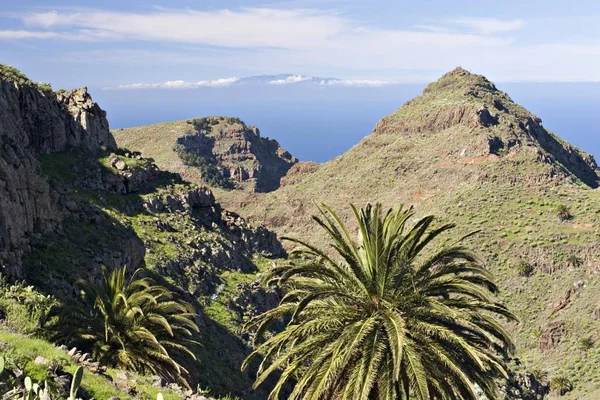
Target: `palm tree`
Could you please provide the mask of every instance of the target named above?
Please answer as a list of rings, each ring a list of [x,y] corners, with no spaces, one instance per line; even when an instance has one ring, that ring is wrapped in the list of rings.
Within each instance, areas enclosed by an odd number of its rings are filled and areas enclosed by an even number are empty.
[[[561,396],[567,393],[572,390],[573,390],[573,386],[571,382],[566,376],[559,375],[552,378],[550,382],[550,390],[555,393]]]
[[[511,338],[496,317],[515,318],[507,309],[490,297],[498,290],[491,276],[477,257],[460,245],[461,239],[434,252],[429,245],[442,234],[452,229],[453,224],[432,228],[433,216],[425,217],[409,228],[408,221],[414,216],[412,209],[382,210],[381,203],[359,210],[352,206],[360,232],[358,242],[352,239],[346,227],[334,211],[325,205],[320,209],[321,217],[312,217],[328,233],[335,255],[299,240],[289,239],[301,246],[290,254],[295,263],[274,268],[265,278],[267,284],[279,284],[285,293],[279,306],[251,320],[245,329],[255,330],[255,350],[245,361],[242,368],[246,369],[254,358],[262,355],[263,359],[258,369],[255,387],[261,384],[275,371],[281,372],[269,399],[277,399],[286,382],[297,381],[288,399],[479,399],[478,390],[492,399],[497,397],[496,378],[508,377],[504,359],[513,349]],[[273,321],[289,319],[286,329],[257,344]]]
[[[154,373],[170,380],[181,379],[181,374],[187,372],[176,359],[186,355],[195,360],[195,355],[190,349],[197,344],[193,335],[200,330],[193,320],[195,313],[191,305],[176,298],[172,292],[163,286],[157,285],[149,277],[139,278],[142,269],[137,269],[129,280],[126,276],[126,266],[110,273],[103,267],[101,282],[78,281],[84,305],[66,309],[61,320],[63,329],[78,347],[90,350],[94,358],[103,364],[142,373]]]

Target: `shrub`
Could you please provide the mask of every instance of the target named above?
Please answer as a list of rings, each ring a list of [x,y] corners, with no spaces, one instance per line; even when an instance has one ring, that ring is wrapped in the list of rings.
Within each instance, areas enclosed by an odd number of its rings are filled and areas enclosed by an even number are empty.
[[[238,124],[245,125],[245,124],[240,118],[234,117],[226,117],[225,119],[228,124],[233,124],[237,123]]]
[[[560,221],[565,221],[569,220],[573,218],[573,216],[570,211],[570,210],[566,205],[562,204],[557,207],[556,212],[557,210],[557,215]]]
[[[581,258],[576,255],[572,254],[567,257],[566,261],[568,265],[574,268],[578,268],[582,265],[582,261]]]
[[[17,373],[8,369],[6,359],[0,355],[0,376],[3,378],[0,382],[0,387],[3,393],[3,399],[17,398],[21,397],[26,400],[33,399],[47,400],[58,399],[58,397],[53,397],[47,382],[33,383],[32,379],[28,376],[19,376],[23,373],[16,367]],[[76,400],[83,376],[83,367],[79,366],[75,372],[71,381],[69,392],[68,400]]]
[[[188,121],[189,124],[193,125],[195,130],[199,133],[210,133],[212,128],[210,126],[218,124],[218,120],[206,117],[201,117],[203,118],[196,118]]]
[[[574,388],[571,382],[566,376],[559,375],[552,378],[550,382],[550,390],[557,395],[561,396],[569,392]]]
[[[22,282],[10,283],[5,276],[0,274],[0,310],[4,315],[5,324],[11,329],[24,334],[29,334],[37,332],[44,327],[46,323],[49,319],[53,309],[58,304],[55,298],[49,295],[40,294],[33,286],[27,286]]]
[[[519,276],[526,277],[530,277],[534,272],[534,267],[529,263],[523,260],[520,260],[515,266],[515,271]]]
[[[579,349],[583,351],[587,351],[591,349],[594,345],[594,340],[590,337],[583,337],[578,339],[577,344]]]
[[[20,85],[27,85],[36,87],[42,91],[52,91],[51,87],[49,83],[42,83],[36,82],[30,79],[24,74],[16,68],[5,64],[0,64],[0,77],[15,82]]]

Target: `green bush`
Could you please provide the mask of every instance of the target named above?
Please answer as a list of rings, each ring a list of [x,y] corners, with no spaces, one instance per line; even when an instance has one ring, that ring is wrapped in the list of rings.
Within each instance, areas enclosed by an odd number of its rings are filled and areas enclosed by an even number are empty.
[[[245,125],[245,124],[240,118],[234,117],[226,117],[225,119],[228,124],[233,124],[237,123],[238,124]]]
[[[529,263],[523,260],[520,260],[515,266],[515,271],[519,276],[526,277],[530,277],[534,272],[534,267]]]
[[[566,261],[568,265],[574,268],[579,268],[582,264],[583,263],[580,257],[579,257],[576,255],[572,254],[567,257]]]
[[[47,382],[34,383],[29,376],[20,376],[21,371],[16,367],[17,373],[9,370],[7,360],[2,356],[0,356],[0,387],[3,393],[3,399],[7,399],[21,397],[25,400],[48,400],[57,399],[60,397],[54,397]],[[67,400],[76,400],[83,376],[83,367],[79,366],[75,372],[71,381],[69,393]]]
[[[48,321],[52,311],[57,304],[56,299],[49,295],[40,294],[33,286],[27,286],[22,282],[10,283],[5,276],[0,274],[0,310],[4,315],[5,324],[10,329],[25,334],[37,333]]]
[[[578,339],[577,344],[579,349],[583,351],[587,351],[591,349],[594,345],[594,340],[590,337],[583,337]]]
[[[203,181],[212,186],[219,187],[226,189],[233,189],[233,183],[223,175],[222,171],[213,163],[212,163],[207,156],[200,154],[196,151],[186,149],[185,145],[177,144],[174,148],[174,150],[185,165],[198,168],[200,169]]]
[[[560,221],[565,221],[569,220],[573,218],[573,216],[570,211],[570,210],[566,205],[562,204],[556,208],[557,215]]]
[[[203,131],[210,132],[211,130],[211,120],[210,122],[208,117],[204,117],[200,118],[196,118],[188,121],[189,124],[193,125],[195,130],[199,133]]]

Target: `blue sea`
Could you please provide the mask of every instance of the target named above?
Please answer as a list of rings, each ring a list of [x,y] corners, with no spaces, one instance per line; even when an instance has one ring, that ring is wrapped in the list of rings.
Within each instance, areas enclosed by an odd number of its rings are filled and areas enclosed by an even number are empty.
[[[258,126],[262,135],[274,138],[284,147],[301,160],[324,162],[346,151],[371,132],[376,122],[385,115],[391,113],[412,97],[419,95],[425,84],[405,84],[381,87],[360,88],[354,87],[320,87],[312,85],[256,86],[236,86],[216,88],[176,89],[146,89],[114,91],[90,88],[93,98],[107,111],[111,128],[121,128],[212,115],[226,115],[239,117],[248,124]],[[515,101],[542,118],[544,126],[579,147],[593,154],[600,160],[600,83],[506,83],[496,85],[508,93]]]

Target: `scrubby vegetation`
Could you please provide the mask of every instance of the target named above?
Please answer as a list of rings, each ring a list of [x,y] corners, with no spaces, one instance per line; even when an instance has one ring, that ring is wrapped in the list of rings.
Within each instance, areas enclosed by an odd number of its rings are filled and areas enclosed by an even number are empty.
[[[385,210],[379,204],[359,210],[353,209],[361,239],[356,241],[334,211],[325,206],[316,222],[326,230],[339,258],[333,259],[323,250],[300,240],[293,241],[302,247],[293,252],[294,264],[273,269],[265,277],[266,283],[282,285],[284,297],[280,305],[252,320],[246,328],[256,329],[256,350],[246,361],[244,368],[256,356],[263,355],[264,359],[258,371],[256,385],[263,383],[268,376],[280,367],[283,371],[271,395],[275,400],[289,378],[296,377],[297,381],[288,399],[344,398],[399,399],[457,398],[478,400],[477,386],[491,399],[498,398],[497,379],[507,375],[504,357],[513,350],[512,339],[499,323],[498,315],[513,321],[515,317],[502,305],[495,302],[491,296],[497,289],[490,274],[475,255],[459,244],[443,247],[434,252],[429,249],[440,235],[451,230],[453,225],[433,226],[433,217],[425,217],[409,227],[408,222],[414,215],[411,209]],[[258,344],[263,334],[272,322],[289,315],[291,319],[284,331]]]
[[[52,90],[50,83],[44,83],[36,82],[30,79],[24,74],[16,68],[5,64],[0,64],[0,76],[5,79],[9,80],[21,85],[28,85],[36,87],[41,91],[46,92],[51,92]]]
[[[535,270],[533,266],[525,260],[521,260],[516,263],[515,267],[515,271],[518,275],[523,277],[527,277],[531,276],[534,272]]]
[[[232,189],[233,185],[231,181],[224,176],[222,171],[211,161],[209,156],[203,155],[186,148],[185,144],[178,143],[174,148],[174,150],[182,161],[184,165],[199,168],[201,172],[202,179],[208,184],[214,187],[218,187],[226,189]]]
[[[573,217],[570,210],[566,205],[562,204],[558,206],[557,207],[556,211],[558,217],[560,221],[566,221],[572,219]]]
[[[32,334],[38,332],[45,327],[51,316],[52,312],[58,303],[55,298],[50,295],[44,295],[37,291],[34,286],[28,285],[20,281],[13,282],[9,282],[6,276],[0,274],[0,311],[1,319],[5,328],[16,330],[25,334]]]

